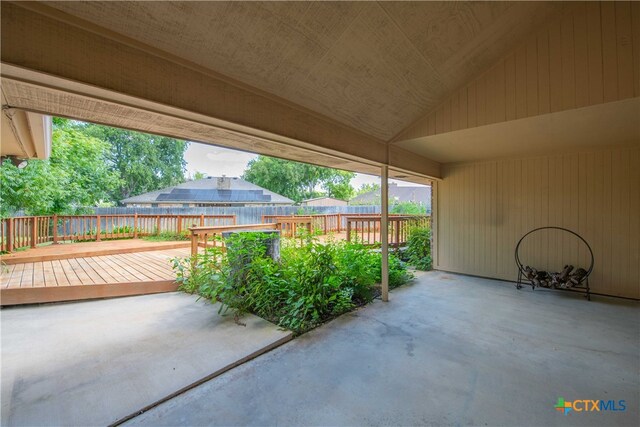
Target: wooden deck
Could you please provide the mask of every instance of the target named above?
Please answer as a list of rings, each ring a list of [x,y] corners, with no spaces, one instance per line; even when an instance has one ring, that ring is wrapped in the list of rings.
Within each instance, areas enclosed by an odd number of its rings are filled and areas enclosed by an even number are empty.
[[[187,248],[191,245],[189,241],[174,241],[156,242],[138,239],[129,239],[127,240],[117,240],[97,242],[68,243],[62,244],[51,244],[8,254],[0,256],[0,260],[6,265],[23,263],[67,259],[98,256],[103,255],[122,254],[134,252],[154,251],[167,249],[182,248]]]
[[[185,247],[159,250],[147,250],[143,252],[134,252],[94,256],[82,256],[76,252],[73,258],[49,259],[32,262],[16,263],[3,266],[0,276],[0,305],[9,305],[87,299],[173,291],[177,289],[175,274],[172,269],[170,260],[175,257],[185,257],[189,255],[189,249]]]

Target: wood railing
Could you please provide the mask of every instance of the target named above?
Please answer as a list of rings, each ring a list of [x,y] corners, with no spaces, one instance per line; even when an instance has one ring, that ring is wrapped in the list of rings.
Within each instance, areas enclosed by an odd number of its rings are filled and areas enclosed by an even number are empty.
[[[317,214],[315,215],[292,215],[288,216],[278,215],[262,215],[262,223],[280,223],[284,224],[288,222],[292,225],[302,223],[302,221],[297,219],[303,218],[308,219],[311,224],[308,231],[315,232],[319,232],[323,234],[327,234],[335,232],[338,233],[344,228],[342,225],[342,220],[343,214]],[[297,230],[297,225],[292,227]],[[292,218],[295,220],[289,221],[287,220]],[[292,234],[290,235],[295,235],[295,229]],[[283,233],[285,229],[283,226]]]
[[[194,257],[198,252],[198,248],[201,247],[205,249],[211,246],[217,246],[222,233],[232,231],[245,231],[268,230],[280,230],[280,225],[276,223],[272,223],[270,224],[257,224],[241,225],[219,226],[191,227],[189,229],[191,236],[191,253],[193,262],[196,262]]]
[[[0,223],[0,251],[5,252],[11,252],[18,248],[27,247],[35,248],[37,245],[50,242],[56,243],[84,241],[99,241],[103,239],[123,239],[168,233],[177,235],[188,234],[188,228],[194,226],[227,226],[236,224],[236,215],[154,215],[122,214],[120,215],[59,215],[4,218]]]
[[[380,215],[357,216],[346,216],[346,223],[347,241],[355,241],[360,242],[366,245],[376,245],[381,243],[381,219]],[[431,223],[431,216],[405,215],[389,215],[388,234],[388,238],[389,246],[397,248],[406,245],[410,232],[411,227],[417,226],[426,227],[430,227]]]

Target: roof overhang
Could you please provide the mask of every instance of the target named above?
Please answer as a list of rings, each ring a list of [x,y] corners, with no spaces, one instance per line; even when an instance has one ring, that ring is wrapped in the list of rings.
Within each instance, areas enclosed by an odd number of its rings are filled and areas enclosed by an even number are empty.
[[[9,107],[3,91],[2,96],[2,127],[0,145],[0,156],[5,157],[14,157],[20,159],[45,159],[49,157],[51,151],[52,121],[51,116],[26,111]]]

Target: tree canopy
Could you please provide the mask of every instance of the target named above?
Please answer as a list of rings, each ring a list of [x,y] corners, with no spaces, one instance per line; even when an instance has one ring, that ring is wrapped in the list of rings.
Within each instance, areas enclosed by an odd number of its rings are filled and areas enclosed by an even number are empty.
[[[355,174],[350,172],[264,156],[260,156],[250,161],[243,175],[243,179],[298,202],[306,199],[325,195],[329,197],[346,200],[352,197],[353,191],[350,183]]]
[[[77,123],[76,128],[87,135],[97,138],[109,144],[108,160],[111,168],[119,174],[121,180],[120,184],[112,195],[112,199],[116,202],[126,198],[184,182],[185,165],[184,154],[188,146],[188,142],[167,137],[154,135],[94,124],[86,123]]]
[[[185,161],[184,155],[188,142],[120,129],[57,118],[53,118],[52,153],[48,160],[29,160],[27,166],[21,170],[6,159],[0,167],[0,214],[6,216],[20,210],[32,215],[43,215],[57,213],[81,213],[82,208],[115,203],[124,198],[184,182]]]
[[[3,216],[22,209],[28,214],[37,215],[56,213],[75,213],[83,206],[94,206],[100,202],[109,200],[112,192],[120,185],[120,179],[116,171],[111,169],[108,162],[109,144],[73,128],[67,120],[54,118],[54,128],[52,136],[52,152],[49,160],[30,160],[25,168],[21,169],[13,165],[10,160],[5,160],[0,167],[0,198],[1,212]]]
[[[378,190],[380,190],[380,184],[371,183],[373,184],[365,183],[363,183],[356,191],[355,189],[355,194],[356,196]]]

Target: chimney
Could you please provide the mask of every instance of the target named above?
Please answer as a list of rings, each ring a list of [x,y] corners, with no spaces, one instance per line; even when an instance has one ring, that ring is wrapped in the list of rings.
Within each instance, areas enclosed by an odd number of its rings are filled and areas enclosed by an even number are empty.
[[[217,178],[217,188],[220,189],[230,189],[230,185],[231,181],[230,178],[224,175],[222,176]]]

